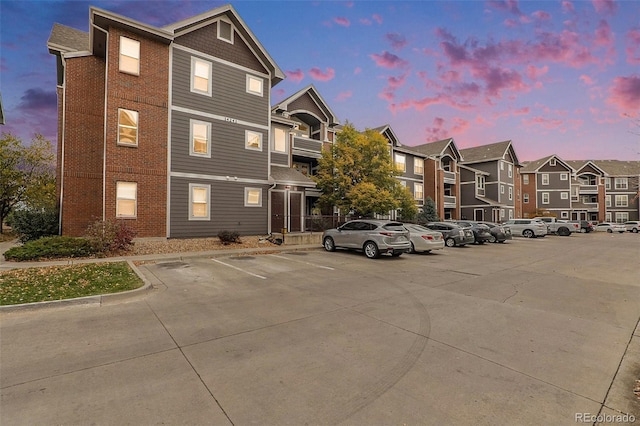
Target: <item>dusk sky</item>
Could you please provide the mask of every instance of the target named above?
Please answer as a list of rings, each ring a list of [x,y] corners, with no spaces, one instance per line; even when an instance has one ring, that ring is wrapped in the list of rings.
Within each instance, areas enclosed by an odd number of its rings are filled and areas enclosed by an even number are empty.
[[[232,1],[232,5],[288,78],[272,89],[272,104],[313,83],[343,124],[348,121],[361,129],[389,124],[403,145],[416,145],[452,137],[460,149],[511,139],[521,162],[557,153],[563,159],[601,159],[640,160],[640,1],[543,1],[491,0],[487,1],[333,1]],[[56,70],[54,56],[49,54],[45,43],[55,22],[88,32],[90,4],[155,26],[163,26],[226,4],[218,1],[0,1],[0,84],[6,124],[0,131],[13,133],[28,142],[36,132],[56,142]]]

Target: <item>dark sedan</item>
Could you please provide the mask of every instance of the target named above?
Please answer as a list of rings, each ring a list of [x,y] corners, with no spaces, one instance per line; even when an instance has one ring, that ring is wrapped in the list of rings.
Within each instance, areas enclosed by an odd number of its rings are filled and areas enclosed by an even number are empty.
[[[492,240],[490,229],[487,225],[481,224],[479,222],[469,221],[454,221],[457,225],[467,228],[471,228],[474,238],[474,244],[483,244]]]
[[[466,229],[454,223],[448,222],[430,222],[423,226],[442,233],[447,247],[452,247],[457,246],[461,247],[474,242],[474,237],[471,228]]]
[[[494,242],[503,243],[508,240],[512,240],[513,236],[512,236],[509,228],[505,226],[491,222],[478,222],[485,225],[489,227],[492,238],[489,242]]]

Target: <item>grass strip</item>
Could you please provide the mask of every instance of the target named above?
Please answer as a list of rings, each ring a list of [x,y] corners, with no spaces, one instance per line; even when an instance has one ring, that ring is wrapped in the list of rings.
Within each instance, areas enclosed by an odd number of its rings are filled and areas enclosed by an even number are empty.
[[[115,262],[113,263],[103,263],[27,268],[0,272],[0,305],[8,305],[68,299],[86,296],[114,293],[140,288],[144,284],[126,262]]]

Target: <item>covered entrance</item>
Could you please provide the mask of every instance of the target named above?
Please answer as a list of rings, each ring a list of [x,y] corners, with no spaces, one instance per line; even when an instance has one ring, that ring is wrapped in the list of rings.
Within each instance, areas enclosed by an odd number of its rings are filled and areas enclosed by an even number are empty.
[[[270,202],[270,233],[277,232],[301,232],[305,229],[304,225],[305,213],[307,210],[305,194],[305,189],[310,188],[315,188],[315,182],[303,174],[293,168],[272,166],[271,171],[270,179],[273,185],[269,192]]]

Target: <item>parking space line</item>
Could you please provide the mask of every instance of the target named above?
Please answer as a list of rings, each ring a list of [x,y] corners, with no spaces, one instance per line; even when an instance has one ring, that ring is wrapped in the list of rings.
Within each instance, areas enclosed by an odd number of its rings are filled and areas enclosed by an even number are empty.
[[[221,261],[216,259],[210,259],[216,262],[226,266],[237,270],[245,273],[252,276],[262,279],[266,279],[268,278],[245,270],[241,268],[235,266]]]
[[[319,268],[330,270],[335,270],[334,268],[326,266],[315,264],[313,263],[290,258],[283,256],[277,255],[273,255],[272,253],[271,257],[275,257],[291,261],[305,264]]]

